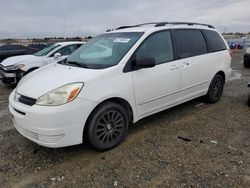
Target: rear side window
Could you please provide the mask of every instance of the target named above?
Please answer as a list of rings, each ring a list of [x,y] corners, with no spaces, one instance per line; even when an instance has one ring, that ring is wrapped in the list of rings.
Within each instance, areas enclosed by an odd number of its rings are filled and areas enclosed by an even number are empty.
[[[204,30],[204,32],[207,38],[209,47],[209,51],[212,52],[221,51],[226,49],[226,46],[223,40],[219,34],[217,32],[208,30]]]
[[[174,59],[174,57],[172,45],[171,35],[169,31],[162,31],[164,32],[159,32],[152,35],[148,38],[145,41],[140,47],[136,53],[136,57],[137,59],[142,58],[151,57],[155,59],[156,64],[160,64],[163,63],[168,62]]]
[[[207,47],[206,42],[200,30],[176,30],[175,32],[175,36],[177,45],[178,53],[179,58],[187,58],[189,57],[201,55],[207,53]]]

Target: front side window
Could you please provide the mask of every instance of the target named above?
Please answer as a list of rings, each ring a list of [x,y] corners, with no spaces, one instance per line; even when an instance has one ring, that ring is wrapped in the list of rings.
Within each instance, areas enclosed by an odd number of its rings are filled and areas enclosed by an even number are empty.
[[[55,49],[59,47],[60,45],[53,44],[51,45],[50,45],[39,51],[33,54],[33,55],[38,56],[46,56],[47,55]]]
[[[189,57],[201,55],[207,53],[207,47],[205,39],[203,36],[203,35],[200,30],[193,30],[187,29],[185,30],[176,30],[175,32],[175,36],[177,45],[178,53],[179,58],[187,58]]]
[[[139,39],[143,34],[143,32],[123,32],[119,33],[109,33],[97,36],[97,37],[89,41],[84,45],[70,55],[65,63],[69,65],[72,64],[86,68],[94,68],[92,69],[104,68],[116,65]]]
[[[159,32],[152,35],[144,41],[144,42],[140,47],[136,53],[136,59],[145,58],[149,57],[154,58],[156,64],[159,64],[171,61],[174,59],[174,56],[172,44],[171,35],[169,31],[162,31],[164,32]]]

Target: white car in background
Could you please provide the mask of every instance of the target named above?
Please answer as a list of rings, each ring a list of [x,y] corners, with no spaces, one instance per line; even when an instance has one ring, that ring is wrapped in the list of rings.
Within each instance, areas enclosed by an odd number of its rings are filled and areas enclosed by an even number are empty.
[[[43,66],[53,63],[55,63],[66,58],[73,52],[86,42],[62,42],[58,43],[52,44],[41,50],[31,55],[23,55],[12,57],[6,59],[0,63],[0,78],[4,84],[15,84],[25,75]]]

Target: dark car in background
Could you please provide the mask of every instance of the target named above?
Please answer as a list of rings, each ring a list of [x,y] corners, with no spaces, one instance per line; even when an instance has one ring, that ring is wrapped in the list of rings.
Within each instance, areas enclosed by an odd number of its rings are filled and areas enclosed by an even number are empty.
[[[44,45],[40,45],[27,47],[26,46],[18,45],[2,45],[4,46],[0,46],[0,62],[1,62],[5,59],[9,57],[20,55],[25,55],[32,54],[40,50],[45,47]]]

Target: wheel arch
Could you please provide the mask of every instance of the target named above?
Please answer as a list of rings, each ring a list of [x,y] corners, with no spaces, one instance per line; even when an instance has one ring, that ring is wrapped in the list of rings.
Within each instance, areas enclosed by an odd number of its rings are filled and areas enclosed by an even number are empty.
[[[31,68],[26,71],[25,70],[26,74],[27,74],[39,68],[40,67],[33,67]]]
[[[222,76],[225,83],[226,79],[226,76],[224,72],[225,71],[220,70],[222,71],[218,71],[215,75],[217,75],[217,74]]]
[[[128,114],[129,119],[129,123],[133,123],[134,121],[134,116],[133,109],[129,102],[126,100],[122,98],[118,97],[111,97],[113,98],[109,98],[104,100],[96,106],[95,107],[91,112],[88,117],[85,124],[83,131],[83,139],[86,138],[87,138],[86,134],[88,127],[89,122],[91,119],[91,118],[95,112],[98,108],[99,107],[105,103],[108,102],[113,102],[118,104],[124,107],[125,107],[125,109]]]

